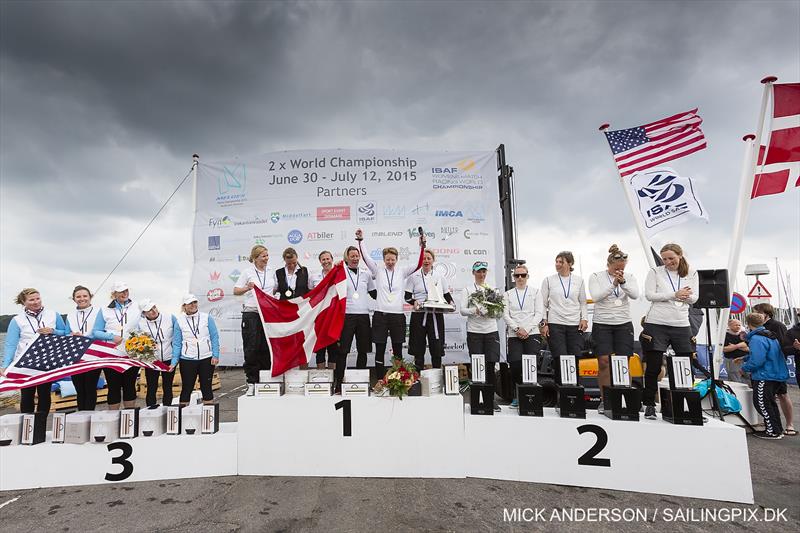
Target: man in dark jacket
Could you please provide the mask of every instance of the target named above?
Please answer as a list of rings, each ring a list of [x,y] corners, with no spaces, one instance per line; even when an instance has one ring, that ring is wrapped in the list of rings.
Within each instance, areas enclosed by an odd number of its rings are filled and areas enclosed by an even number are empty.
[[[775,310],[771,304],[764,303],[753,306],[753,311],[764,315],[767,319],[764,325],[765,329],[773,333],[784,355],[788,355],[792,347],[792,343],[789,339],[787,328],[783,323],[774,319],[775,314]],[[786,382],[782,382],[784,383],[776,388],[775,393],[782,412],[786,421],[786,428],[783,433],[788,436],[796,436],[798,433],[793,426],[793,409],[791,401],[788,394]]]
[[[785,383],[789,376],[787,365],[780,346],[773,333],[764,328],[764,315],[757,313],[752,313],[747,316],[747,323],[751,330],[746,337],[748,342],[750,353],[742,366],[742,370],[751,374],[753,394],[753,403],[756,409],[765,420],[765,431],[754,433],[756,437],[772,440],[782,439],[784,433],[782,428],[780,415],[775,400],[776,390],[782,383],[785,389]]]

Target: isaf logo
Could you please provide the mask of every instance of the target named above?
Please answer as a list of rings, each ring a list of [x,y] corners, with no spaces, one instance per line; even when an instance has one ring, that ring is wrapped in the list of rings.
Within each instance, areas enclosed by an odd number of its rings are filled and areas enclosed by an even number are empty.
[[[670,174],[656,174],[645,186],[637,190],[637,193],[640,198],[645,198],[656,204],[645,212],[649,216],[657,215],[669,210],[680,209],[684,209],[688,205],[684,202],[678,203],[673,205],[672,202],[682,198],[686,190],[685,186],[677,182],[678,176]]]
[[[358,222],[364,223],[369,222],[375,222],[376,218],[376,202],[360,202],[357,207],[358,217]]]

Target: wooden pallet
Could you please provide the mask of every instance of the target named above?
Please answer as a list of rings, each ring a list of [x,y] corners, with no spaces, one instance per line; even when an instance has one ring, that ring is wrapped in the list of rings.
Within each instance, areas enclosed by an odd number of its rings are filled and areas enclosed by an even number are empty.
[[[173,383],[173,397],[175,398],[179,397],[182,387],[179,373],[176,373]],[[138,389],[138,398],[144,399],[146,396],[146,382],[142,376],[137,385]],[[212,391],[220,390],[221,386],[220,378],[218,373],[215,369],[212,379]],[[159,381],[159,386],[157,394],[157,399],[161,399],[161,384]],[[197,380],[193,390],[200,390],[199,380]]]

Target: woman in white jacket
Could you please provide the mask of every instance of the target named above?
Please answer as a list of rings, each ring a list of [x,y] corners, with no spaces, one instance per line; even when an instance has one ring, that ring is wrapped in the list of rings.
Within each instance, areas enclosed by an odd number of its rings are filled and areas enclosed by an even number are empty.
[[[533,336],[538,330],[539,324],[542,318],[543,306],[539,290],[534,287],[528,285],[529,272],[525,265],[519,265],[514,268],[512,275],[516,286],[504,294],[504,319],[507,326],[508,349],[507,358],[514,384],[522,384],[522,354],[538,354],[541,349],[540,341]],[[516,386],[511,406],[517,408]]]
[[[138,330],[141,313],[138,304],[129,298],[129,288],[126,282],[117,281],[112,288],[112,300],[108,306],[101,308],[96,320],[92,334],[93,338],[113,342],[124,352],[124,343],[130,332]],[[105,373],[108,389],[107,400],[110,411],[120,409],[120,404],[124,403],[124,408],[135,408],[137,395],[136,382],[139,372],[139,367],[134,367],[121,372],[106,368]]]
[[[690,269],[680,246],[676,244],[667,244],[661,248],[660,254],[664,265],[650,270],[645,283],[645,295],[651,306],[645,317],[642,336],[650,346],[645,352],[646,367],[645,376],[645,388],[643,394],[643,403],[645,407],[645,418],[656,419],[655,402],[658,385],[658,378],[664,354],[670,345],[678,356],[691,356],[693,351],[689,314],[690,307],[699,297],[699,285],[697,272]]]
[[[598,412],[602,415],[604,411],[603,394],[603,386],[611,386],[609,359],[610,354],[629,356],[633,356],[634,330],[630,313],[630,301],[639,297],[639,289],[635,276],[624,271],[628,260],[628,255],[620,250],[616,244],[612,244],[609,250],[606,269],[592,274],[589,279],[589,290],[594,303],[594,312],[592,334],[595,354],[598,360],[598,381],[601,397]]]

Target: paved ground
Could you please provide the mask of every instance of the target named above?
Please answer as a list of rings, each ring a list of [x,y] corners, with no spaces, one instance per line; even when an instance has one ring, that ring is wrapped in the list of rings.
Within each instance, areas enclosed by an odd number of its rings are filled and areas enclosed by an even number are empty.
[[[615,531],[663,530],[672,531],[800,531],[800,436],[769,443],[749,436],[748,440],[756,505],[744,506],[694,499],[585,488],[476,479],[456,480],[248,477],[214,478],[0,492],[0,531],[191,531],[425,531],[518,531],[536,529]],[[603,508],[613,510],[637,509],[648,514],[648,521],[591,523],[553,520],[553,510]],[[236,398],[242,393],[240,369],[221,372],[222,388],[219,394],[224,421],[236,421]],[[504,523],[504,510],[518,507],[532,509],[529,519],[535,518],[535,509],[543,509],[548,521]],[[788,521],[773,522],[755,521],[769,516],[769,509],[784,509]],[[800,394],[795,386],[789,390],[795,404],[795,425],[800,427]],[[748,515],[749,520],[727,520],[731,510]],[[717,520],[701,520],[701,513],[713,510],[719,513]],[[686,483],[701,483],[706,473],[700,472]],[[643,470],[646,466],[646,451],[639,446]]]

